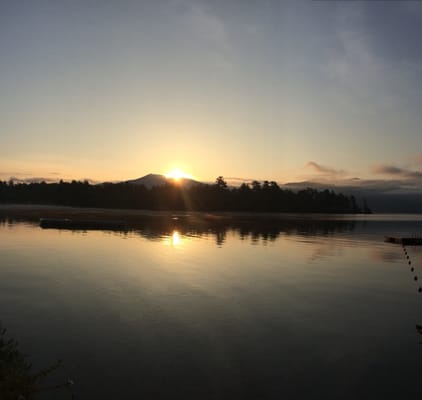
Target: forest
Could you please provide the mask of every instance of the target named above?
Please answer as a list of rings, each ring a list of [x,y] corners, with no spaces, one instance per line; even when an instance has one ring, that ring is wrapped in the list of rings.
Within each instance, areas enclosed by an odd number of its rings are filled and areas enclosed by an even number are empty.
[[[163,185],[148,188],[143,185],[136,185],[129,183],[113,183],[91,184],[86,181],[78,181],[50,183],[43,182],[37,183],[19,183],[0,181],[0,203],[28,204],[130,209],[189,211],[230,211],[253,212],[293,212],[326,213],[371,213],[366,203],[359,205],[354,196],[349,196],[329,190],[316,190],[311,188],[295,191],[281,188],[275,181],[269,181],[244,183],[238,187],[229,187],[223,177],[219,175],[214,184],[207,184],[181,185],[176,182],[169,182]]]

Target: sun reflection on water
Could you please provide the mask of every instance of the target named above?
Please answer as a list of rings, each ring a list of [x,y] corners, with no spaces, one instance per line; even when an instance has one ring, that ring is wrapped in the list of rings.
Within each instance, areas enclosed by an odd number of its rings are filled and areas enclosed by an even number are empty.
[[[173,231],[171,238],[172,245],[176,246],[181,244],[181,240],[180,237],[179,232],[175,230],[176,231]]]
[[[184,241],[182,238],[182,235],[177,230],[173,230],[171,234],[170,234],[164,238],[164,243],[167,245],[175,247],[178,247],[182,245]]]

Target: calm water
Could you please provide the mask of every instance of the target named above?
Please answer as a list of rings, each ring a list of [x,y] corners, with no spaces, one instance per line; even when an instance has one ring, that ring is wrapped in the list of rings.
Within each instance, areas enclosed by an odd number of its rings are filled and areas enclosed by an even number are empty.
[[[238,222],[233,221],[209,225],[169,218],[159,223],[150,220],[127,232],[42,230],[35,222],[3,218],[0,228],[0,320],[38,368],[49,365],[61,357],[65,365],[50,378],[52,382],[61,382],[70,377],[75,381],[74,391],[77,399],[283,399],[406,399],[422,395],[422,337],[414,327],[422,322],[422,293],[417,293],[422,281],[415,281],[414,276],[422,277],[422,251],[416,247],[407,247],[415,272],[411,272],[401,246],[382,242],[384,236],[422,233],[422,218],[414,216],[371,216],[348,221],[343,217],[328,221],[280,220]],[[39,398],[69,398],[67,391],[57,392]]]

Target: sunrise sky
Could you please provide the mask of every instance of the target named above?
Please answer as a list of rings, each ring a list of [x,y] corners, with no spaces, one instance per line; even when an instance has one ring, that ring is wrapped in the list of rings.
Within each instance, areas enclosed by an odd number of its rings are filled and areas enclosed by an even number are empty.
[[[220,0],[92,1],[39,0],[0,2],[0,179],[19,178],[121,180],[136,178],[151,172],[164,174],[176,167],[202,181],[213,181],[218,174],[230,178],[275,180],[282,183],[307,180],[330,182],[385,182],[422,189],[422,46],[422,2],[404,1],[270,1]]]

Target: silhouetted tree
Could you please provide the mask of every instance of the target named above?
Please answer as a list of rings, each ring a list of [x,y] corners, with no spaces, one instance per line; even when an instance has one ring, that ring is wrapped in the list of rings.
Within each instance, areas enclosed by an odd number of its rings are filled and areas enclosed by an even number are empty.
[[[291,190],[282,189],[273,181],[264,181],[262,185],[259,181],[254,181],[250,184],[244,183],[237,188],[229,188],[223,177],[219,176],[216,180],[214,185],[202,184],[185,187],[170,183],[148,189],[144,186],[125,183],[91,185],[88,181],[81,182],[77,181],[67,182],[61,180],[57,183],[22,183],[0,182],[0,203],[9,203],[45,204],[84,207],[125,208],[158,210],[237,211],[268,212],[305,212],[348,213],[362,212],[354,196],[346,196],[327,189],[322,191],[309,188],[295,192]],[[363,206],[364,212],[371,212],[365,200]]]
[[[225,189],[227,188],[227,184],[223,177],[222,176],[218,176],[216,179],[216,186],[220,189]]]
[[[259,181],[254,180],[251,185],[252,185],[252,190],[256,191],[257,192],[261,189],[261,185]]]

